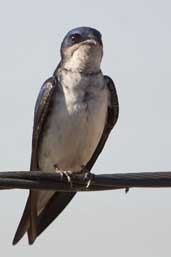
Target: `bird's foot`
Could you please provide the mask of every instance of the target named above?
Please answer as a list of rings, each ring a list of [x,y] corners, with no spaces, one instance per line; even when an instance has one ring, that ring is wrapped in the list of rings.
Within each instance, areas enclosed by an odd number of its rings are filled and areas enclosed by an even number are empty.
[[[71,178],[72,172],[70,171],[65,171],[57,169],[56,168],[56,173],[60,174],[61,178],[61,181],[65,175],[66,179],[67,177],[67,180],[71,187],[72,189],[73,186]]]
[[[72,172],[70,171],[63,171],[63,173],[66,177],[69,184],[70,184],[71,188],[73,188],[72,179],[71,178]]]
[[[62,181],[64,175],[63,171],[59,170],[56,170],[55,172],[60,175]]]
[[[86,167],[87,166],[82,166],[82,172],[84,175],[83,179],[87,181],[86,188],[87,189],[88,189],[92,182],[94,178],[94,175],[91,173],[90,172]]]
[[[92,182],[94,178],[94,174],[93,174],[89,172],[90,173],[85,174],[85,179],[87,180],[86,189],[88,189]]]

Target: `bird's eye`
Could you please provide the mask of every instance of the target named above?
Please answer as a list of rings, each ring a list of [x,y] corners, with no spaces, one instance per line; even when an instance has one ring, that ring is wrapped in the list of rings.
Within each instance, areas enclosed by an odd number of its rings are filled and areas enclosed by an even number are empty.
[[[81,41],[82,37],[80,34],[76,33],[76,34],[71,35],[71,40],[73,43],[77,43]]]

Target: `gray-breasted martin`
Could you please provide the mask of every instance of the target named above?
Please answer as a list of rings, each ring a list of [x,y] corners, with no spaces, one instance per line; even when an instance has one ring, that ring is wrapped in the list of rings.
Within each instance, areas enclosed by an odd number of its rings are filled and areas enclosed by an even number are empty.
[[[40,170],[40,171],[59,172],[71,171],[69,173],[80,173],[84,167],[86,171],[90,171],[102,150],[107,139],[118,118],[119,108],[116,90],[112,79],[107,76],[104,76],[100,68],[103,52],[103,46],[100,32],[95,29],[88,27],[79,27],[68,32],[63,41],[61,47],[61,60],[52,77],[45,81],[40,90],[35,107],[33,133],[32,140],[31,171]],[[74,197],[75,193],[69,192],[61,192],[41,190],[42,191],[30,190],[29,196],[20,222],[12,244],[16,244],[23,236],[27,232],[30,245],[63,210],[70,201]]]

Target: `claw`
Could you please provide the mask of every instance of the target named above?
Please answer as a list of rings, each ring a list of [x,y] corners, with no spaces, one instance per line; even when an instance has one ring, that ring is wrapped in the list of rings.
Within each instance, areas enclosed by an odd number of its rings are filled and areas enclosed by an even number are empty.
[[[84,176],[84,179],[87,180],[88,179],[86,186],[86,189],[88,189],[92,182],[94,177],[94,175],[89,172],[86,172]]]
[[[63,179],[63,174],[64,176],[63,171],[60,170],[57,164],[54,165],[55,171],[56,173],[60,174],[61,180]]]
[[[66,176],[67,180],[71,187],[72,189],[73,185],[72,183],[71,176],[72,172],[71,171],[67,171],[59,170],[56,166],[55,172],[56,170],[56,173],[60,174],[61,178],[62,181],[64,174]]]
[[[87,180],[86,189],[88,189],[91,184],[93,180],[94,176],[92,173],[90,173],[89,169],[85,166],[87,165],[82,165],[81,169],[82,167],[81,173],[84,174],[84,180]]]
[[[88,189],[92,181],[92,179],[89,179],[86,185],[86,189]]]
[[[71,172],[69,171],[63,171],[63,173],[66,177],[69,184],[70,183],[71,188],[73,188],[73,186],[71,178]]]
[[[56,172],[60,174],[61,179],[62,181],[63,177],[64,173],[62,171],[58,170]]]

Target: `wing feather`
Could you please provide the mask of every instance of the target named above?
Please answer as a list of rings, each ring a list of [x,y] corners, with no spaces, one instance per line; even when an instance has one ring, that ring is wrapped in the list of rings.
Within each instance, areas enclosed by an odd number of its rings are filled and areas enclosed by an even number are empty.
[[[48,112],[48,108],[54,91],[57,86],[57,80],[55,76],[54,76],[45,81],[45,82],[41,88],[41,89],[38,96],[35,108],[34,119],[33,131],[32,142],[32,150],[31,161],[30,170],[34,171],[35,170],[39,170],[38,164],[38,160],[37,156],[38,146],[40,135],[44,121]],[[30,190],[29,196],[21,219],[14,237],[13,244],[16,244],[23,236],[26,231],[28,231],[28,235],[29,243],[31,243],[35,240],[37,232],[37,216],[36,203],[37,205],[36,197],[37,199],[36,193],[34,190]]]
[[[119,105],[118,98],[116,90],[114,83],[110,77],[106,76],[104,76],[104,77],[106,84],[107,87],[109,91],[109,101],[108,112],[106,122],[102,136],[96,149],[89,162],[87,163],[86,168],[89,170],[91,170],[99,155],[103,149],[106,141],[112,129],[116,123],[118,119],[119,113]]]

